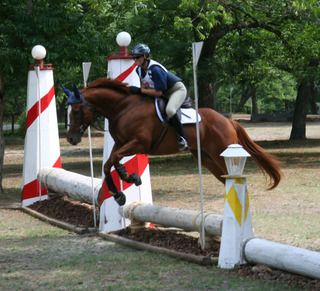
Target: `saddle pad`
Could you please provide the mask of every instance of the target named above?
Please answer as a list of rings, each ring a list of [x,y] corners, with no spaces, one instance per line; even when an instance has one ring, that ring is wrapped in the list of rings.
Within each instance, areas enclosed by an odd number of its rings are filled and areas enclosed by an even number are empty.
[[[181,117],[181,123],[184,124],[195,124],[196,122],[196,113],[195,109],[191,108],[180,108],[177,113],[178,113],[178,116]],[[163,99],[157,98],[155,98],[155,102],[156,112],[158,117],[162,123],[165,123],[166,117],[164,117],[165,113],[165,108],[166,104],[164,103]],[[198,120],[199,122],[201,121],[201,117],[198,113]]]
[[[191,124],[196,123],[196,110],[192,108],[181,108],[181,123],[184,124]],[[202,121],[201,120],[201,117],[198,113],[198,122]]]

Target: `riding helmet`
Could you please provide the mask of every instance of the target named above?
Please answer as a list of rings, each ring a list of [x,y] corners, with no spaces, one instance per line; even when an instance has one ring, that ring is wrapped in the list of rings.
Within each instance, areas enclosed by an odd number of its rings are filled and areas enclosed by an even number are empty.
[[[145,57],[149,57],[149,56],[151,52],[151,51],[148,45],[144,44],[140,44],[142,43],[135,45],[132,50],[131,52],[133,56],[137,56],[144,55]]]

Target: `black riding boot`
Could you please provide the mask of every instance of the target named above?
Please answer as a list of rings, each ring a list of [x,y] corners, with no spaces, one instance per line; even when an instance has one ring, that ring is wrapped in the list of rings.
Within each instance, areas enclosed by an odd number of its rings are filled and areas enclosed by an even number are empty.
[[[169,120],[169,124],[174,127],[174,128],[176,131],[178,139],[179,150],[182,151],[188,149],[188,145],[184,132],[183,127],[177,114],[174,114]]]

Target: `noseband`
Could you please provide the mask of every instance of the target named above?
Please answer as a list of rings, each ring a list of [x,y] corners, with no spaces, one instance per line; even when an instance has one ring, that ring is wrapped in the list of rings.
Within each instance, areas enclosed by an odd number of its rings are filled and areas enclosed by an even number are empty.
[[[82,107],[84,104],[84,102],[83,101],[80,105],[79,109],[74,109],[74,106],[70,106],[72,107],[74,122],[72,123],[79,124],[79,131],[78,131],[81,136],[83,135],[85,131],[88,127],[90,124],[91,123],[86,123],[84,117],[84,113]],[[93,109],[93,106],[92,108],[88,102],[87,105]],[[71,123],[67,125],[70,127]]]

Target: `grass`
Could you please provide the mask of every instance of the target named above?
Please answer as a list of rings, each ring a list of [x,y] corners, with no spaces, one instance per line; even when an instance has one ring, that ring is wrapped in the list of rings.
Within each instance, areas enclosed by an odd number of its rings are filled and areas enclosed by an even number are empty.
[[[130,249],[95,237],[85,236],[79,236],[43,223],[19,211],[7,210],[0,210],[0,220],[2,224],[0,230],[0,290],[7,290],[146,290],[265,290],[289,290],[288,285],[278,282],[270,282],[256,279],[247,281],[244,277],[239,277],[235,271],[224,271],[214,267],[204,267],[173,259],[166,256]]]

